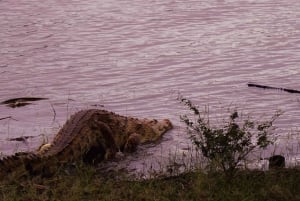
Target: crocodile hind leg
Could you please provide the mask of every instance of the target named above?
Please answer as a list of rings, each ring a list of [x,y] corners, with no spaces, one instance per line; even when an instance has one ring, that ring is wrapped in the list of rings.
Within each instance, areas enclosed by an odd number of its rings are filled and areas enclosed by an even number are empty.
[[[47,156],[41,159],[39,158],[30,158],[26,164],[26,168],[30,175],[42,175],[43,177],[47,177],[51,176],[57,172],[61,168],[68,170],[68,167],[72,167],[74,163],[82,161],[89,164],[95,164],[107,159],[114,157],[117,150],[116,147],[115,142],[112,136],[112,131],[107,125],[102,122],[94,122],[80,130],[81,134],[84,133],[84,135],[81,135],[73,139],[70,144],[60,151],[53,155]]]
[[[94,164],[106,159],[114,157],[117,150],[116,146],[111,129],[104,123],[99,121],[95,121],[90,124],[90,126],[86,127],[80,131],[85,134],[78,138],[75,138],[71,143],[60,155],[60,161],[69,160],[70,162],[75,161],[81,160],[86,163]]]

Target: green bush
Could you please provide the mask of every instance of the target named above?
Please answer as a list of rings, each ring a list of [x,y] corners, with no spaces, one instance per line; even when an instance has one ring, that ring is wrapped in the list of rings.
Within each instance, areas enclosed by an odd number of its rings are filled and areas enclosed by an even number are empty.
[[[186,124],[188,133],[193,144],[202,152],[203,156],[207,158],[210,166],[213,170],[217,170],[221,169],[227,175],[233,176],[236,171],[238,165],[241,161],[245,161],[249,153],[256,149],[263,149],[274,142],[273,135],[273,122],[280,116],[281,112],[276,112],[269,121],[259,122],[252,121],[248,116],[246,119],[241,118],[237,110],[232,111],[229,118],[223,127],[214,127],[210,125],[209,119],[205,113],[201,115],[199,109],[189,100],[179,96],[179,101],[188,107],[188,109],[192,111],[195,120],[191,120],[187,115],[181,115],[180,119]]]

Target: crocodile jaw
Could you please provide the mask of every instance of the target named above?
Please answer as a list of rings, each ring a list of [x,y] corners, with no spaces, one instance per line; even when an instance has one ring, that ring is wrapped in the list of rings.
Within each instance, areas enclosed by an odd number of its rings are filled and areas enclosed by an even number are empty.
[[[173,128],[173,126],[170,120],[166,119],[162,120],[159,121],[155,119],[151,120],[145,119],[145,123],[149,125],[149,126],[153,131],[150,135],[148,134],[142,134],[142,136],[141,143],[150,142],[155,142],[159,140],[162,136],[165,133]]]

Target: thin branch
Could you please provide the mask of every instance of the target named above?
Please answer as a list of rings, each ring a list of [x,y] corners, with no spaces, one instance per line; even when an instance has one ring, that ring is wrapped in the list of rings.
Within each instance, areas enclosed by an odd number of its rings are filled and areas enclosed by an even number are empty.
[[[52,108],[54,114],[53,119],[52,123],[53,122],[54,122],[56,118],[56,112],[53,106],[53,104],[51,104],[51,108]]]
[[[13,116],[9,116],[1,118],[0,119],[1,120],[8,119],[12,119],[16,121],[18,120],[15,119],[11,117]]]

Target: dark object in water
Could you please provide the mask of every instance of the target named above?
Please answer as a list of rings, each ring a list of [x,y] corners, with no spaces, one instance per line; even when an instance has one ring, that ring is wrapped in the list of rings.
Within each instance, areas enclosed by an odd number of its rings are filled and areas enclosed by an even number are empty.
[[[7,106],[13,108],[20,107],[32,104],[31,102],[14,102],[16,103],[12,103],[6,104]]]
[[[12,108],[25,106],[33,103],[30,102],[34,101],[45,100],[49,98],[28,97],[19,97],[21,98],[17,98],[9,99],[0,103],[0,104],[4,104]]]
[[[284,157],[280,155],[273,155],[275,156],[271,156],[269,159],[269,169],[271,169],[284,168],[285,166],[285,157]]]
[[[20,136],[22,137],[10,138],[6,139],[9,141],[17,141],[24,142],[28,139],[30,138],[34,138],[36,136]]]
[[[273,89],[285,91],[291,93],[300,93],[300,91],[298,90],[283,88],[274,87],[263,85],[262,85],[251,83],[246,84],[249,86],[247,87],[254,87],[266,89]]]
[[[9,119],[13,118],[11,116],[7,116],[7,117],[0,118],[0,120]]]

